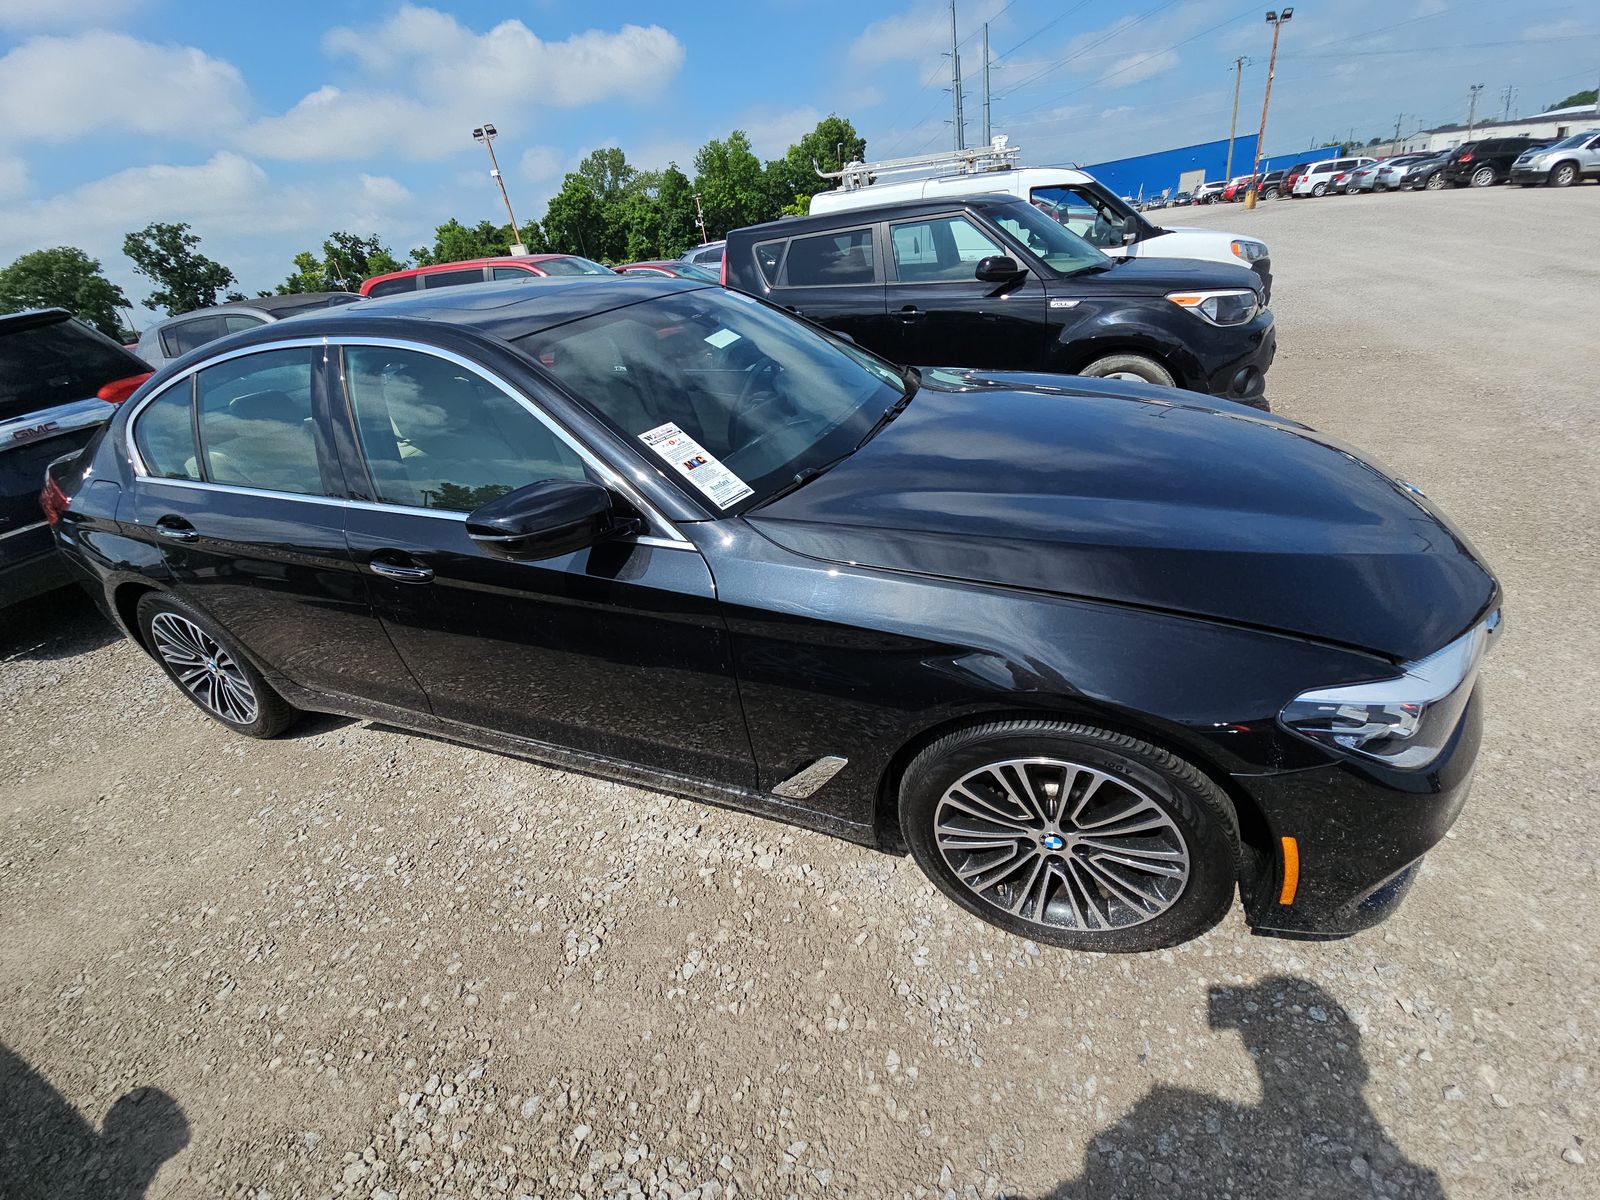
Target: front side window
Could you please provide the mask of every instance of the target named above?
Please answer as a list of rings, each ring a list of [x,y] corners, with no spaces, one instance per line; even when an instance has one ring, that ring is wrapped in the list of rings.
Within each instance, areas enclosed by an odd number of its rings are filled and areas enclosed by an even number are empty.
[[[274,350],[228,360],[200,371],[195,378],[200,441],[207,479],[214,483],[298,494],[320,494],[324,491],[316,446],[311,399],[313,350],[309,347]]]
[[[1109,267],[1112,260],[1100,251],[1028,203],[1020,202],[987,210],[987,215],[1006,232],[1054,270],[1064,275],[1099,267]]]
[[[785,249],[788,243],[784,238],[758,244],[754,249],[755,257],[763,278],[768,287],[776,286]]]
[[[527,281],[537,277],[530,271],[524,268],[514,267],[492,267],[491,272],[491,278],[496,281],[511,280]]]
[[[611,269],[597,262],[578,256],[568,256],[560,258],[544,260],[538,264],[538,269],[551,276],[610,275],[616,274]]]
[[[193,381],[191,377],[159,394],[142,408],[135,427],[134,440],[149,476],[165,479],[200,480],[194,436],[192,405]]]
[[[952,216],[891,226],[891,240],[898,279],[903,282],[973,281],[976,264],[984,258],[1004,254],[998,246],[964,217]]]
[[[479,266],[475,268],[427,273],[422,276],[424,289],[438,288],[483,282],[485,277],[483,269]]]
[[[1030,193],[1035,205],[1070,231],[1094,246],[1101,248],[1123,245],[1123,217],[1102,198],[1083,188],[1063,186],[1035,187]]]
[[[230,334],[253,328],[265,323],[261,318],[242,314],[232,314],[223,316],[224,333]]]
[[[874,282],[876,275],[872,228],[866,228],[793,239],[790,245],[787,258],[787,284],[792,287],[868,284]]]
[[[580,319],[519,339],[517,343],[685,492],[720,512],[753,497],[757,502],[808,468],[822,467],[849,453],[908,386],[903,376],[880,361],[742,294],[709,287],[660,297]],[[696,443],[683,457],[670,457],[680,433]]]
[[[378,501],[399,505],[467,512],[525,485],[547,479],[580,480],[586,476],[580,457],[516,399],[464,367],[420,351],[361,346],[345,350],[345,378],[350,408]]]

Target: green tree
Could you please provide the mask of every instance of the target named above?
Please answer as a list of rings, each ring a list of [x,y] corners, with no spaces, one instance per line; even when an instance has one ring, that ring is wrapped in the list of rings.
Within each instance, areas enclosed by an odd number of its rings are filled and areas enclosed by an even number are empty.
[[[608,205],[619,199],[637,179],[638,171],[627,163],[624,152],[618,147],[604,147],[592,151],[581,161],[575,172],[604,204]]]
[[[766,169],[775,197],[786,215],[805,215],[809,210],[809,202],[813,195],[835,185],[816,174],[816,166],[825,171],[838,171],[849,161],[865,161],[866,143],[848,119],[831,114],[818,122],[817,126],[789,148],[783,157],[768,163]]]
[[[277,288],[280,294],[329,291],[356,291],[367,278],[402,269],[403,265],[377,237],[364,237],[337,230],[323,242],[321,258],[309,250],[294,257],[296,272]]]
[[[0,271],[0,311],[6,312],[45,307],[61,307],[110,336],[118,337],[122,331],[122,323],[115,309],[129,304],[121,289],[103,276],[100,262],[76,247],[56,247],[24,254]]]
[[[621,251],[620,245],[613,250],[611,224],[605,206],[588,181],[575,173],[568,173],[561,189],[550,201],[543,223],[543,235],[552,251],[576,254],[602,261],[609,257],[614,261]]]
[[[437,227],[433,246],[413,248],[409,257],[414,266],[422,266],[461,261],[474,258],[508,255],[515,240],[513,229],[509,224],[499,225],[484,219],[475,226],[466,226],[454,217],[445,223]],[[543,250],[543,237],[537,222],[522,225],[521,230],[524,243],[532,253]]]
[[[658,234],[655,255],[668,258],[677,256],[702,241],[696,219],[693,184],[674,162],[661,172],[656,192],[656,203],[658,211]]]
[[[724,140],[712,139],[698,151],[695,161],[696,175],[694,190],[700,195],[708,234],[713,239],[723,237],[731,229],[776,218],[780,214],[781,204],[774,199],[771,182],[753,152],[747,134],[736,129]]]
[[[160,308],[173,315],[216,305],[220,291],[236,281],[230,269],[198,252],[200,237],[190,232],[189,224],[153,222],[140,231],[127,233],[122,249],[137,271],[158,285],[143,302],[150,308]]]
[[[1597,100],[1597,89],[1591,88],[1574,93],[1556,104],[1549,105],[1549,109],[1556,109],[1586,105],[1594,105]]]

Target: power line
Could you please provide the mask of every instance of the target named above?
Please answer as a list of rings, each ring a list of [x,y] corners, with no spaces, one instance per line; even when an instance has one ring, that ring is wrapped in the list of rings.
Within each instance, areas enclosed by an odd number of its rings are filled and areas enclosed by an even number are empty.
[[[1038,79],[1083,56],[1090,50],[1097,48],[1119,36],[1148,19],[1174,6],[1177,0],[1169,0],[1156,8],[1117,26],[1105,35],[1061,59],[1044,67],[1013,87],[1008,95],[1021,91]]]
[[[1000,61],[1076,12],[1087,6],[1089,0],[1082,0],[1082,2],[1067,10],[1038,28],[1031,34],[996,57],[995,62]]]

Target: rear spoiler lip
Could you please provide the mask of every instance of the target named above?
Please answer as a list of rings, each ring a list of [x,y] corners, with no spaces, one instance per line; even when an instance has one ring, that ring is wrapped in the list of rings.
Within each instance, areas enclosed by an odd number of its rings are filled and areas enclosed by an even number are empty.
[[[0,455],[8,450],[73,431],[102,424],[117,410],[115,405],[95,397],[89,397],[0,422]]]

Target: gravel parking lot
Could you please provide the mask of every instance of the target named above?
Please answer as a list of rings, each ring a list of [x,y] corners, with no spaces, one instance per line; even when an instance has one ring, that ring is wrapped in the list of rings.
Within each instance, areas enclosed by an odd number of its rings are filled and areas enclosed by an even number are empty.
[[[1393,922],[1343,943],[1305,944],[1251,938],[1237,914],[1198,943],[1150,957],[1103,957],[1051,951],[989,929],[945,902],[909,863],[794,829],[369,725],[316,717],[279,742],[248,742],[207,721],[78,597],[52,598],[0,617],[0,1193],[24,1197],[158,1197],[731,1196],[1594,1196],[1599,1190],[1595,927],[1600,795],[1597,314],[1600,187],[1366,196],[1160,212],[1156,217],[1260,234],[1273,248],[1281,352],[1268,380],[1274,408],[1360,445],[1443,504],[1503,577],[1509,631],[1484,671],[1492,703],[1473,801]]]

